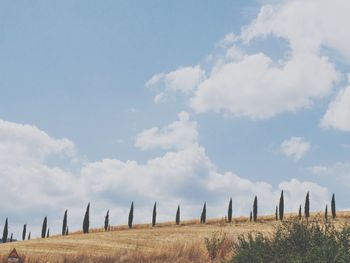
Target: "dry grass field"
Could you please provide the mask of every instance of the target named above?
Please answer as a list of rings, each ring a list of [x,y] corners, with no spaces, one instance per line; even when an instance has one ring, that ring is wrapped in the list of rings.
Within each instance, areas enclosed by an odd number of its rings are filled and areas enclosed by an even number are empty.
[[[0,255],[5,263],[9,252],[15,247],[18,252],[25,262],[146,262],[211,262],[206,249],[204,239],[212,236],[215,231],[226,236],[225,243],[218,258],[218,262],[228,256],[232,255],[232,245],[237,237],[242,234],[246,234],[259,231],[267,234],[271,232],[277,224],[273,216],[267,216],[263,217],[259,217],[259,223],[248,222],[247,217],[235,218],[232,224],[225,223],[224,219],[212,219],[207,221],[207,224],[202,225],[197,221],[188,221],[184,222],[179,226],[175,226],[173,222],[169,223],[160,223],[154,229],[147,224],[137,225],[130,230],[125,226],[113,227],[111,231],[105,232],[101,229],[94,229],[88,234],[84,234],[77,232],[71,234],[65,237],[59,236],[55,236],[45,239],[33,239],[29,241],[21,241],[3,244],[0,245]],[[336,223],[340,225],[350,221],[350,212],[339,212]],[[294,216],[286,214],[287,220]],[[322,215],[313,214],[314,217]]]

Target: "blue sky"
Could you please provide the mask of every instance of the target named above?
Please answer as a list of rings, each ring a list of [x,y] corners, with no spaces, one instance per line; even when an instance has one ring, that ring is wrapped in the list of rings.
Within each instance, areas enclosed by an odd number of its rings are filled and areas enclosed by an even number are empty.
[[[239,29],[241,23],[254,15],[258,11],[256,2],[246,6],[241,3],[233,4],[227,1],[218,6],[212,6],[208,0],[199,5],[194,1],[167,3],[163,1],[146,2],[132,1],[108,1],[97,5],[94,1],[49,3],[38,1],[24,4],[20,3],[3,2],[1,9],[1,73],[2,85],[1,113],[3,117],[14,121],[34,123],[51,134],[71,138],[79,147],[83,154],[87,154],[92,159],[98,159],[110,156],[126,159],[135,157],[136,152],[130,150],[130,145],[125,147],[115,147],[112,142],[136,133],[149,124],[160,124],[182,109],[181,105],[173,104],[160,110],[152,101],[153,94],[143,85],[154,73],[160,71],[168,71],[179,65],[184,65],[203,60],[205,55],[211,51],[215,42],[234,28]],[[129,114],[132,109],[141,110],[149,120],[144,122],[144,117]]]
[[[309,190],[316,210],[322,209],[335,191],[339,208],[348,209],[350,137],[350,90],[347,77],[350,63],[350,34],[343,29],[349,17],[343,12],[349,4],[345,1],[311,1],[307,4],[298,1],[215,1],[113,1],[61,1],[57,2],[39,1],[22,2],[4,1],[0,3],[0,119],[0,180],[6,200],[14,200],[17,210],[5,203],[1,205],[1,218],[9,217],[15,231],[26,221],[35,229],[47,214],[54,230],[59,224],[65,208],[71,209],[72,227],[79,228],[81,214],[87,202],[92,201],[93,225],[98,226],[106,210],[110,208],[114,223],[121,223],[131,201],[135,201],[138,221],[148,221],[147,212],[155,200],[160,202],[161,220],[173,219],[171,205],[183,204],[186,218],[194,217],[204,201],[208,200],[209,216],[223,216],[230,196],[236,201],[236,214],[248,214],[255,193],[262,197],[261,213],[271,213],[282,189],[286,190],[287,210],[294,211]]]

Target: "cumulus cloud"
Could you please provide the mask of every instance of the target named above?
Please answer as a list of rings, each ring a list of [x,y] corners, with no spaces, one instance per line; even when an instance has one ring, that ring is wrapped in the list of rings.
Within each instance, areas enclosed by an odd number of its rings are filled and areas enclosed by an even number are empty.
[[[136,136],[135,146],[143,150],[157,148],[159,147],[165,149],[183,149],[197,142],[198,133],[197,130],[197,122],[190,121],[188,112],[182,112],[178,114],[178,120],[161,129],[157,127],[150,128],[143,131]]]
[[[314,99],[324,97],[330,93],[333,82],[337,80],[337,74],[333,66],[326,57],[320,57],[314,54],[295,54],[287,60],[279,64],[263,53],[255,53],[257,54],[245,55],[239,60],[224,63],[215,69],[206,80],[200,83],[194,95],[191,100],[191,106],[198,112],[216,111],[217,112],[226,112],[235,116],[243,116],[255,119],[262,119],[272,117],[279,113],[289,111],[295,111],[302,108],[306,108],[311,106]],[[313,77],[318,74],[317,78]]]
[[[91,227],[99,227],[107,208],[111,210],[111,224],[126,224],[127,214],[131,201],[135,201],[135,223],[149,222],[153,203],[157,201],[160,221],[173,220],[177,205],[181,203],[183,219],[197,218],[203,202],[208,201],[208,217],[225,217],[228,199],[233,197],[235,215],[247,215],[251,209],[252,202],[255,195],[259,196],[259,214],[273,213],[273,203],[277,203],[281,189],[285,190],[286,196],[292,196],[285,210],[294,209],[300,201],[298,198],[292,201],[293,193],[297,189],[303,196],[308,190],[314,194],[312,209],[321,209],[329,196],[327,189],[312,183],[299,181],[295,179],[283,182],[276,187],[264,181],[256,182],[244,178],[231,171],[221,172],[209,158],[204,148],[197,142],[197,127],[195,122],[190,120],[187,113],[183,112],[178,115],[179,120],[159,129],[150,136],[140,135],[142,148],[149,149],[153,147],[169,147],[173,149],[160,156],[142,163],[132,160],[105,159],[92,162],[87,161],[80,164],[80,170],[70,171],[65,163],[55,166],[48,165],[47,156],[58,157],[63,154],[68,162],[74,157],[74,143],[66,139],[55,139],[33,126],[2,121],[0,142],[2,153],[0,160],[0,198],[12,202],[1,202],[0,207],[3,214],[9,217],[11,232],[19,236],[23,223],[27,223],[34,236],[38,236],[43,217],[48,215],[50,228],[53,233],[60,231],[61,221],[65,209],[69,209],[69,226],[71,230],[80,229],[84,210],[87,202],[91,202]],[[183,133],[190,134],[192,139],[181,145]],[[11,157],[5,155],[11,152]],[[187,128],[191,132],[184,132]],[[144,138],[151,139],[151,143]]]
[[[276,60],[261,52],[249,54],[243,54],[245,46],[241,46],[242,51],[236,46],[228,47],[227,55],[233,48],[234,61],[227,60],[214,70],[207,79],[199,84],[194,95],[191,100],[191,105],[197,112],[216,111],[225,111],[237,116],[245,116],[255,119],[272,117],[281,112],[294,111],[304,108],[310,107],[315,99],[322,98],[329,95],[335,82],[339,79],[339,74],[327,56],[321,55],[321,46],[326,45],[339,51],[340,45],[331,45],[332,41],[326,41],[326,37],[322,35],[331,30],[333,38],[341,38],[348,43],[350,39],[345,35],[335,33],[340,26],[339,19],[333,18],[330,26],[322,13],[329,13],[329,1],[310,1],[306,4],[302,1],[284,1],[283,3],[263,6],[257,18],[250,25],[243,27],[242,32],[239,38],[243,43],[249,44],[258,38],[271,36],[286,40],[289,45],[282,57]],[[314,77],[322,71],[322,79]],[[346,14],[342,13],[342,19],[348,19]],[[343,6],[349,4],[343,1]],[[332,13],[332,16],[337,16],[337,13]]]
[[[51,137],[43,131],[32,125],[25,124],[21,124],[0,120],[0,198],[5,202],[1,202],[0,208],[4,215],[8,216],[11,223],[26,220],[33,222],[37,222],[44,217],[43,211],[50,213],[57,209],[63,209],[69,202],[73,204],[76,196],[81,196],[79,188],[75,190],[76,184],[76,177],[62,168],[48,165],[48,160],[57,158],[69,164],[75,157],[76,151],[74,143],[67,139],[56,139]],[[27,215],[31,219],[24,219]]]
[[[311,0],[306,2],[301,0],[292,1],[279,1],[264,5],[256,18],[249,24],[243,27],[239,36],[232,33],[226,35],[216,46],[224,50],[225,56],[217,56],[210,54],[212,65],[204,72],[206,77],[195,83],[195,87],[190,88],[193,92],[188,95],[191,107],[198,113],[213,111],[238,117],[247,117],[253,119],[264,119],[273,117],[284,112],[292,112],[311,107],[317,100],[330,96],[340,78],[341,74],[333,63],[339,59],[340,54],[343,58],[343,62],[350,63],[350,37],[344,26],[350,22],[347,10],[350,8],[350,3],[345,0],[330,1],[326,0]],[[249,45],[264,39],[268,40],[273,39],[281,40],[287,43],[282,55],[276,58],[269,55],[258,47],[252,50]],[[161,93],[157,96],[157,101],[164,97]]]
[[[266,37],[271,35],[287,39],[290,43],[292,50],[299,52],[316,52],[323,47],[327,47],[345,56],[350,60],[350,37],[343,25],[349,24],[348,8],[350,8],[350,3],[346,0],[337,0],[333,1],[325,0],[311,0],[306,2],[302,0],[289,0],[274,4],[264,5],[261,9],[256,19],[249,25],[243,28],[241,37],[245,43],[257,37]]]
[[[164,89],[164,91],[157,94],[154,99],[154,102],[157,103],[164,101],[167,93],[180,92],[186,94],[190,94],[194,89],[205,77],[204,72],[199,65],[191,67],[181,67],[174,71],[167,73],[160,73],[153,76],[151,78],[146,84],[146,87],[155,88],[160,87]]]
[[[350,85],[344,89],[340,90],[334,99],[329,105],[327,110],[321,122],[321,126],[328,128],[330,127],[344,131],[350,131]],[[350,79],[350,75],[348,75],[349,81]]]
[[[0,160],[2,161],[19,163],[36,162],[41,162],[51,155],[57,154],[67,156],[73,156],[75,153],[75,147],[73,143],[67,139],[54,139],[41,130],[34,126],[25,124],[19,124],[6,121],[0,119]]]
[[[283,141],[280,146],[281,150],[283,154],[289,157],[293,157],[296,161],[302,158],[305,153],[309,150],[311,146],[309,142],[304,141],[304,139],[300,137],[291,137],[290,139],[286,140]]]

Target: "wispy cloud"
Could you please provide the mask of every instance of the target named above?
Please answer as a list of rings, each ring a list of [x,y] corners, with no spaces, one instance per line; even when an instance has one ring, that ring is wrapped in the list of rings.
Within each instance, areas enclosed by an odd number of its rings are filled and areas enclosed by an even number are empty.
[[[311,146],[309,142],[306,142],[303,138],[299,137],[291,137],[290,139],[286,140],[283,141],[280,146],[281,152],[285,155],[289,157],[293,157],[296,161],[302,158],[307,151],[309,151]]]

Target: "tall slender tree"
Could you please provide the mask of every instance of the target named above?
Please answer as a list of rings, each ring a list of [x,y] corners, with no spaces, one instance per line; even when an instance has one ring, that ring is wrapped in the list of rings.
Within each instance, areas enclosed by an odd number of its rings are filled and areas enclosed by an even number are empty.
[[[65,210],[64,217],[63,217],[62,232],[62,236],[65,236],[66,232],[67,224],[67,214],[68,210]]]
[[[155,227],[156,223],[157,209],[157,203],[155,202],[153,207],[152,218],[152,227]]]
[[[89,233],[89,217],[90,203],[88,203],[84,217],[83,224],[83,233]]]
[[[202,213],[201,212],[200,222],[201,224],[205,224],[206,222],[206,201],[203,206]]]
[[[31,238],[31,231],[30,231],[28,236],[28,240],[32,239]]]
[[[309,193],[308,191],[305,199],[305,205],[304,210],[305,218],[308,219],[310,215],[309,212],[310,214],[310,202],[309,197]]]
[[[258,203],[257,196],[255,196],[253,204],[253,219],[255,223],[257,221],[258,207]]]
[[[13,242],[13,233],[11,233],[10,240],[10,242]]]
[[[22,234],[22,240],[24,241],[26,237],[26,229],[27,225],[25,224],[24,223]]]
[[[278,207],[276,204],[275,215],[275,220],[278,221]]]
[[[8,218],[6,218],[4,227],[3,231],[2,240],[3,243],[6,243],[8,238]]]
[[[325,210],[325,214],[324,215],[326,223],[328,220],[328,207],[326,204]]]
[[[134,204],[132,201],[129,213],[128,221],[128,225],[130,229],[132,228],[133,220],[134,208]]]
[[[41,238],[45,238],[46,237],[47,227],[47,218],[46,215],[43,221],[42,228]]]
[[[228,222],[231,223],[232,221],[232,199],[231,197],[229,202],[228,209]]]
[[[332,218],[335,219],[336,217],[336,209],[335,198],[335,194],[332,195],[331,206]]]
[[[176,216],[176,225],[179,225],[180,223],[180,206],[179,204],[177,209]]]
[[[299,214],[298,215],[300,221],[302,218],[302,211],[301,213],[302,209],[301,205],[300,203],[299,210]]]
[[[50,234],[50,229],[48,228],[46,236],[46,238],[49,238]]]
[[[284,194],[282,189],[279,203],[279,218],[282,222],[283,221],[284,215]]]
[[[105,216],[104,225],[105,232],[106,231],[108,231],[109,221],[109,210],[107,210],[107,212]]]
[[[66,236],[68,236],[69,232],[68,227],[68,225],[66,231]]]

